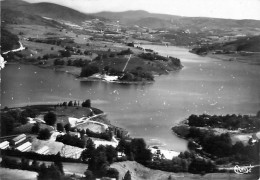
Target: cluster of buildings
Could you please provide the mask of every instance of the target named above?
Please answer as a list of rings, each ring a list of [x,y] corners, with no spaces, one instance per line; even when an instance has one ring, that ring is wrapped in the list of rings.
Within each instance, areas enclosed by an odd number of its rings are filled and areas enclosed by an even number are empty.
[[[31,150],[32,144],[27,138],[25,134],[21,134],[19,135],[8,141],[9,140],[6,140],[1,143],[0,144],[0,149],[13,149],[18,150],[22,152],[26,152]]]

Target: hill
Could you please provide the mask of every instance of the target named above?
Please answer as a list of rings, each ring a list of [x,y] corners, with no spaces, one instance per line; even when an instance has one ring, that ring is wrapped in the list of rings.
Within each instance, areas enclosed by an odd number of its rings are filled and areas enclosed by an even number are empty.
[[[217,43],[210,45],[205,45],[201,47],[197,47],[192,49],[192,53],[193,52],[197,54],[203,54],[207,53],[211,51],[215,52],[217,54],[228,54],[236,52],[260,52],[260,36],[253,36],[251,37],[246,37],[240,38],[234,41],[227,42],[223,44],[221,43]]]
[[[257,36],[253,37],[247,37],[239,39],[235,41],[228,42],[223,45],[223,49],[226,50],[242,51],[255,52],[260,52],[260,36]]]
[[[189,28],[195,30],[202,30],[219,29],[242,28],[260,28],[260,21],[254,20],[243,20],[221,19],[216,18],[196,17],[185,17],[172,15],[162,14],[151,13],[141,10],[136,11],[114,12],[105,11],[98,13],[93,14],[93,15],[113,20],[118,20],[122,23],[127,25],[128,24],[134,24],[147,27],[154,28],[162,28],[161,24],[163,24],[165,28],[174,28],[185,29]],[[162,23],[157,23],[159,19]]]
[[[17,11],[22,14],[47,17],[49,18],[67,21],[70,21],[74,23],[79,24],[84,21],[88,19],[92,19],[95,18],[91,15],[88,15],[75,10],[67,7],[52,3],[29,3],[19,0],[6,0],[1,2],[2,10],[12,10]]]

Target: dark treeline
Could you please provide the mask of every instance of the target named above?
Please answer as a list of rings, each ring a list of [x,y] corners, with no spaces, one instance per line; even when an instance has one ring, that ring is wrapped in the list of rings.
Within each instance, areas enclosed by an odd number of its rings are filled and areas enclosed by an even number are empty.
[[[59,157],[59,154],[58,156],[53,154],[51,155],[44,155],[33,152],[22,152],[17,150],[7,149],[5,150],[0,150],[1,154],[1,155],[6,156],[12,156],[21,157],[33,160],[51,161],[55,161],[60,159],[64,162],[82,162],[78,159],[69,158],[63,157]]]
[[[192,152],[184,151],[186,152],[181,152],[178,157],[175,157],[171,160],[161,159],[156,159],[148,164],[148,168],[149,167],[153,169],[156,169],[165,171],[178,173],[179,172],[188,172],[192,173],[199,174],[209,173],[216,172],[216,166],[214,162],[208,159],[200,158],[193,152]]]
[[[144,59],[152,61],[157,60],[168,61],[168,58],[157,54],[155,53],[143,53],[139,55],[139,57]]]
[[[14,128],[22,124],[26,124],[28,121],[27,117],[35,118],[38,113],[38,112],[33,109],[28,107],[24,110],[20,110],[16,109],[16,110],[9,109],[3,112],[1,112],[1,136],[5,136],[11,134]]]
[[[49,166],[45,166],[47,165],[44,163],[41,164],[35,160],[30,164],[30,161],[31,160],[22,158],[20,163],[17,160],[13,159],[3,156],[1,163],[1,167],[3,167],[13,169],[18,169],[25,170],[34,171],[38,173],[37,179],[40,180],[52,179],[55,180],[61,180],[65,179],[63,168],[63,167],[60,156],[58,155],[57,154],[55,160],[52,160],[53,163]]]
[[[190,126],[201,127],[205,127],[209,126],[213,128],[223,128],[231,130],[236,130],[240,128],[244,132],[255,132],[259,130],[260,128],[260,122],[259,118],[255,117],[251,117],[247,115],[241,116],[243,115],[234,115],[236,114],[231,115],[219,116],[215,115],[211,116],[212,115],[203,114],[203,115],[196,116],[198,115],[193,115],[189,116],[188,121],[188,125]]]
[[[242,163],[253,163],[251,162],[258,163],[259,161],[259,142],[256,143],[252,145],[249,145],[245,146],[242,142],[238,142],[232,146],[232,142],[229,134],[227,133],[219,135],[215,135],[214,133],[203,130],[199,128],[194,127],[190,127],[189,134],[185,137],[190,140],[188,144],[188,148],[194,150],[203,154],[209,156],[215,160],[218,164],[222,164],[230,162],[234,162],[234,161]],[[198,146],[202,146],[202,150],[198,150]]]
[[[86,143],[84,138],[79,138],[73,135],[67,134],[63,135],[57,136],[56,141],[61,142],[64,144],[73,146],[81,148],[85,148]]]

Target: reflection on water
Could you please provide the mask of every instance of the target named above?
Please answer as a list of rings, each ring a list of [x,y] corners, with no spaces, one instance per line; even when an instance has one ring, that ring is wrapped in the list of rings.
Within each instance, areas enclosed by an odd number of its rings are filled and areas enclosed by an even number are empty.
[[[201,114],[203,113],[216,114],[238,113],[243,114],[255,114],[260,108],[260,66],[257,66],[234,62],[226,62],[203,57],[188,53],[187,49],[174,47],[156,46],[145,46],[160,52],[164,55],[169,55],[180,58],[185,67],[183,70],[156,77],[154,83],[150,84],[123,84],[100,82],[94,82],[75,80],[74,76],[64,73],[56,72],[52,70],[41,69],[34,66],[16,65],[9,65],[2,71],[2,79],[1,100],[2,106],[18,106],[45,102],[46,103],[53,103],[72,100],[84,100],[88,98],[92,99],[94,106],[103,110],[108,114],[108,118],[114,123],[129,130],[132,136],[137,137],[144,137],[149,144],[164,145],[168,148],[181,151],[186,149],[186,142],[172,134],[171,129],[173,124],[187,117],[192,113]]]

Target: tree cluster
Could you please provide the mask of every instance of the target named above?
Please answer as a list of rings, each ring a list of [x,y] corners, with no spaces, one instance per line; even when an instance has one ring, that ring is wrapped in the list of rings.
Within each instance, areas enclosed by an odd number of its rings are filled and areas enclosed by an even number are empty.
[[[35,118],[38,112],[33,109],[32,109],[28,107],[24,110],[8,110],[5,112],[1,112],[1,135],[4,136],[10,134],[13,130],[15,126],[15,124],[26,124],[28,121],[27,117]]]
[[[73,60],[68,60],[67,62],[67,66],[70,66],[83,67],[88,65],[88,61],[87,60],[77,59],[75,60],[71,61]]]
[[[233,130],[243,129],[243,132],[255,132],[259,130],[260,128],[260,122],[259,118],[255,117],[251,117],[247,115],[241,116],[243,115],[234,115],[236,114],[230,115],[221,116],[213,115],[213,116],[205,114],[197,116],[197,115],[192,114],[192,115],[188,117],[188,125],[190,126],[201,127],[205,127],[209,126],[213,128],[223,128]]]
[[[189,131],[189,133],[186,138],[191,139],[188,144],[188,147],[200,153],[204,154],[213,158],[220,163],[224,163],[226,158],[230,161],[234,161],[242,163],[246,163],[244,162],[250,163],[259,161],[259,155],[256,153],[259,152],[259,142],[258,142],[253,145],[244,146],[241,142],[237,142],[236,144],[232,145],[232,142],[229,134],[227,133],[219,135],[215,135],[214,133],[203,130],[200,129],[195,127],[191,127]],[[195,144],[193,143],[199,144],[202,148],[202,150],[197,149]]]
[[[129,48],[125,50],[123,50],[117,53],[117,55],[128,55],[133,54],[133,51]]]
[[[41,129],[39,132],[38,139],[43,140],[48,140],[50,138],[51,134],[50,130],[46,128],[45,129]]]
[[[92,108],[91,107],[91,101],[92,100],[88,99],[83,102],[82,103],[82,107]]]
[[[130,142],[123,139],[119,141],[119,143],[117,147],[117,151],[122,152],[125,154],[128,160],[134,160],[141,164],[146,165],[151,161],[152,157],[152,155],[149,149],[147,149],[145,141],[143,139],[135,138],[136,139],[132,139]]]
[[[103,133],[97,133],[92,131],[88,129],[86,129],[85,132],[85,134],[89,137],[97,138],[102,139],[109,141],[111,141],[112,137],[113,136],[111,131],[101,132]]]
[[[33,171],[38,172],[38,180],[47,180],[45,179],[54,180],[62,180],[64,177],[63,166],[61,162],[62,161],[56,161],[49,166],[47,167],[44,162],[41,164],[35,160],[30,164],[29,160],[27,159],[22,158],[20,163],[16,159],[11,159],[5,156],[3,156],[1,163],[1,167],[9,168],[13,169],[17,169]]]
[[[99,68],[97,66],[93,65],[87,65],[83,67],[82,67],[80,75],[82,77],[88,77],[94,74],[99,72]]]
[[[55,59],[54,62],[53,62],[55,66],[60,65],[64,65],[65,63],[65,61],[61,59]]]
[[[167,61],[170,60],[166,57],[159,55],[155,53],[143,53],[139,55],[139,57],[144,59],[152,61],[157,60]]]
[[[100,146],[90,152],[86,149],[86,150],[82,152],[82,157],[88,157],[88,170],[85,172],[88,172],[88,175],[91,171],[96,178],[107,177],[114,178],[118,179],[119,173],[116,169],[110,168],[109,169],[109,164],[113,163],[114,161],[117,157],[117,152],[115,148],[111,146]]]
[[[188,172],[196,174],[211,173],[216,171],[216,166],[214,162],[213,161],[202,158],[196,157],[196,155],[192,152],[185,151],[185,153],[181,152],[178,157],[175,157],[171,160],[163,159],[156,159],[148,164],[148,168],[149,167],[153,169],[157,169],[165,171],[178,173],[179,172]]]
[[[70,135],[68,132],[67,134],[58,136],[56,137],[56,141],[61,142],[64,144],[65,144],[78,147],[81,148],[85,148],[86,142],[87,141],[83,138],[79,138],[73,135]]]

